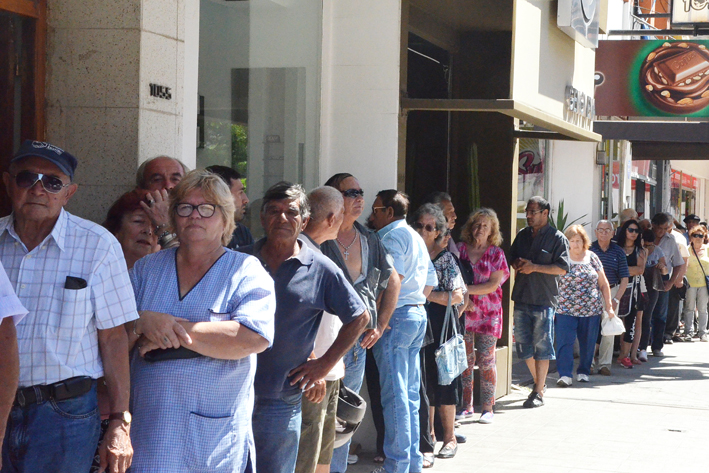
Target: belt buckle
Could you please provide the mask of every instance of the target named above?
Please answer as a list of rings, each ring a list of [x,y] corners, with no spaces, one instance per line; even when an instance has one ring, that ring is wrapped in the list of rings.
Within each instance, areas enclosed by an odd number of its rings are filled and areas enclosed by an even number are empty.
[[[18,390],[17,394],[16,395],[16,401],[19,406],[24,408],[25,406],[26,400],[24,394],[22,390]]]

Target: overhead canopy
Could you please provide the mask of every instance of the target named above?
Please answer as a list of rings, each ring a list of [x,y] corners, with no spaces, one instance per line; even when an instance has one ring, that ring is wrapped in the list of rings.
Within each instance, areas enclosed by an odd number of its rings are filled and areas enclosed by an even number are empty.
[[[687,160],[709,160],[709,122],[665,121],[634,121],[612,120],[596,120],[594,124],[594,132],[602,135],[603,139],[624,140],[631,141],[633,160],[668,160],[672,159]]]

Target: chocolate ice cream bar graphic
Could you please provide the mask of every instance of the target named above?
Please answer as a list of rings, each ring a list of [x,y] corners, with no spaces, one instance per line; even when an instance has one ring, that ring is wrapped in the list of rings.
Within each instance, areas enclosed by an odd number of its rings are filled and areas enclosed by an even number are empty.
[[[640,73],[640,81],[645,97],[659,109],[672,114],[687,114],[696,112],[709,105],[709,52],[703,44],[699,44],[687,42],[665,43],[660,47],[651,52],[646,58]]]

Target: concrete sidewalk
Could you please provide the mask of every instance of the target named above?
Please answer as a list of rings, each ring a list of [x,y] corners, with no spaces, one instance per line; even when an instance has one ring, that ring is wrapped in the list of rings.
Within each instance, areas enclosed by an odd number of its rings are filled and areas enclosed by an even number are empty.
[[[494,424],[481,425],[473,421],[465,422],[457,431],[467,436],[467,443],[460,445],[454,459],[437,459],[431,472],[615,472],[642,473],[707,472],[706,454],[709,443],[709,343],[697,342],[665,346],[665,358],[650,358],[649,362],[629,370],[614,363],[611,377],[593,375],[590,383],[575,383],[571,388],[557,388],[557,373],[549,375],[544,407],[533,409],[521,408],[529,392],[528,388],[522,387],[497,402]],[[377,465],[372,462],[373,454],[360,454],[360,461],[347,470],[352,473],[370,473]]]

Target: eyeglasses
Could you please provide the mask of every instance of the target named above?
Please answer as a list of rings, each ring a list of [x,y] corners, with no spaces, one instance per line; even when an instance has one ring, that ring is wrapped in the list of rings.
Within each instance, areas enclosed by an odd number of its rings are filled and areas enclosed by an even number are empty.
[[[373,205],[372,210],[373,214],[375,212],[379,209],[384,209],[388,208],[384,206],[374,207]]]
[[[20,171],[17,175],[13,176],[18,187],[23,188],[31,188],[39,181],[41,181],[43,189],[47,192],[53,194],[57,194],[65,187],[69,186],[71,184],[63,184],[62,180],[58,177],[29,171]]]
[[[431,224],[424,224],[419,222],[415,222],[414,224],[413,222],[413,227],[420,230],[422,229],[428,232],[432,232],[435,230],[435,226]]]
[[[691,237],[694,238],[704,238],[704,235],[699,233],[694,233],[696,234],[691,234]]]
[[[605,234],[609,233],[613,230],[612,229],[606,228],[600,228],[595,230],[597,231],[597,232]]]
[[[640,230],[637,228],[626,228],[627,232],[632,233],[640,234]]]
[[[352,198],[363,197],[364,195],[364,190],[360,189],[347,189],[349,190],[341,191],[344,197]]]
[[[527,210],[526,208],[525,213],[526,215],[530,214],[534,215],[538,213],[541,213],[545,210]]]
[[[213,204],[203,203],[205,204],[194,205],[187,203],[179,203],[176,207],[176,212],[178,216],[183,217],[190,217],[195,209],[197,209],[199,215],[204,218],[209,218],[213,216],[218,206]]]

